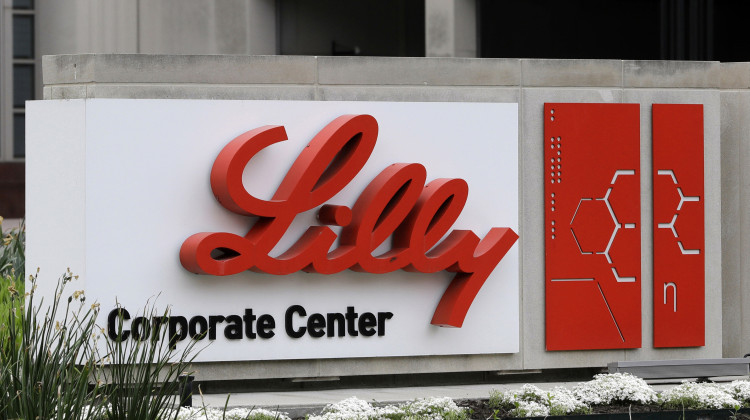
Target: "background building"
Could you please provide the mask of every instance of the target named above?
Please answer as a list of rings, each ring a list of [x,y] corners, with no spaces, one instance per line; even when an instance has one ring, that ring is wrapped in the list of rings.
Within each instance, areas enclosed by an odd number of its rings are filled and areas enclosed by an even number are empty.
[[[195,0],[4,0],[0,13],[0,216],[23,217],[24,101],[42,98],[41,59],[42,55],[93,53],[286,55],[345,55],[413,57],[589,58],[602,59],[750,61],[750,50],[742,47],[748,36],[741,21],[750,9],[750,4],[717,0],[616,0],[604,2],[595,0],[405,0],[379,1],[315,0],[226,0],[211,2]]]
[[[506,102],[519,104],[519,153],[521,189],[521,350],[519,354],[402,358],[349,358],[332,362],[318,359],[211,365],[213,378],[343,377],[356,368],[359,374],[522,371],[603,366],[609,361],[742,356],[750,329],[741,316],[750,305],[742,292],[749,277],[742,256],[749,243],[744,211],[750,204],[742,190],[747,183],[741,164],[750,149],[745,120],[750,87],[748,63],[722,63],[718,61],[746,61],[740,18],[745,7],[716,1],[532,1],[430,0],[409,2],[266,0],[201,2],[196,0],[100,1],[6,0],[3,7],[0,125],[0,216],[23,217],[25,99],[159,98],[166,99],[263,99],[420,102]],[[584,352],[546,351],[544,340],[544,203],[541,175],[542,108],[548,102],[641,103],[641,161],[645,174],[650,170],[651,105],[657,103],[704,104],[706,131],[706,268],[707,346],[682,349],[658,349],[653,346],[650,308],[653,301],[650,229],[643,228],[643,349]],[[403,57],[444,57],[440,59],[328,57],[336,55]],[[648,191],[639,198],[645,214],[650,214],[651,196]],[[640,221],[646,227],[651,221],[647,215]]]

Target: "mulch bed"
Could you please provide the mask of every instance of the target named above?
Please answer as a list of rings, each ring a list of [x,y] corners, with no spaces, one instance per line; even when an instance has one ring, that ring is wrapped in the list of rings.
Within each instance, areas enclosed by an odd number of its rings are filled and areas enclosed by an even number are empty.
[[[750,420],[750,411],[744,409],[736,413],[731,410],[698,410],[694,411],[688,410],[684,412],[672,411],[666,412],[660,405],[608,405],[592,407],[592,415],[568,416],[556,416],[552,418],[563,418],[572,419],[577,418],[604,419],[629,418],[631,414],[640,414],[632,418],[655,419],[679,418],[690,419],[717,419]],[[479,420],[508,418],[508,411],[494,409],[489,406],[488,399],[466,399],[464,400],[455,400],[458,406],[471,409],[471,418]]]

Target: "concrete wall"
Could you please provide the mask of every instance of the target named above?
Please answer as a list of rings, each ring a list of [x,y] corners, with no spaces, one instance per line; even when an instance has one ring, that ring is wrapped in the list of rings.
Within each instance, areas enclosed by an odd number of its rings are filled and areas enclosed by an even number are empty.
[[[746,158],[750,158],[750,69],[750,63],[721,63],[721,134],[722,168],[722,198],[723,220],[722,224],[723,256],[722,276],[723,280],[723,307],[724,311],[723,334],[724,355],[737,356],[750,352],[750,321],[744,319],[746,315],[750,315],[750,264],[743,261],[750,247],[750,173],[746,168]]]
[[[750,127],[743,120],[750,108],[750,65],[725,66],[717,62],[649,62],[606,60],[553,60],[267,56],[199,56],[77,55],[44,57],[44,99],[85,98],[177,98],[406,101],[519,102],[521,297],[521,350],[519,354],[329,360],[300,360],[265,363],[244,362],[201,365],[198,375],[204,378],[243,378],[300,377],[426,372],[521,370],[569,367],[602,367],[611,361],[622,360],[742,356],[750,331],[750,323],[743,323],[742,312],[750,303],[741,293],[745,278],[740,256],[749,236],[742,233],[742,201],[740,191],[741,159],[750,149],[739,145],[750,140]],[[641,104],[641,197],[643,348],[632,350],[546,352],[544,342],[544,235],[542,117],[544,102],[624,102]],[[651,103],[704,103],[706,259],[706,347],[681,349],[653,349],[652,270]],[[730,71],[737,75],[732,81],[723,81]],[[737,90],[721,90],[726,84]],[[744,177],[741,186],[747,185],[750,178]]]

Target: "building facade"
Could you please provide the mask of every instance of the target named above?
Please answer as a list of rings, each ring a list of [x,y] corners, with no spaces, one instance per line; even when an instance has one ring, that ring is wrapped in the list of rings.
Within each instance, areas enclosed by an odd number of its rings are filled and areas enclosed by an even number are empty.
[[[746,63],[721,63],[716,41],[726,35],[709,23],[726,14],[717,1],[662,2],[638,16],[651,22],[638,37],[645,46],[659,40],[659,47],[630,51],[627,36],[611,48],[585,44],[574,53],[597,59],[538,59],[486,58],[490,55],[516,54],[510,46],[526,44],[494,27],[512,26],[492,2],[449,0],[393,3],[379,15],[369,16],[367,5],[345,6],[352,2],[326,2],[312,10],[305,1],[254,1],[212,3],[176,1],[148,2],[37,2],[27,9],[17,1],[3,8],[5,22],[16,20],[15,26],[4,25],[4,45],[14,45],[31,18],[35,24],[32,58],[19,57],[2,61],[5,90],[25,99],[147,99],[501,103],[518,104],[519,276],[519,352],[489,354],[322,358],[203,363],[202,379],[250,379],[320,377],[406,373],[530,371],[561,368],[598,368],[617,360],[635,360],[740,357],[746,353],[750,328],[741,315],[750,308],[746,295],[748,276],[741,257],[747,250],[745,174],[742,163],[750,141],[744,115],[750,95],[750,69]],[[549,239],[546,218],[545,103],[638,104],[638,129],[639,217],[622,225],[640,224],[638,296],[640,343],[629,347],[554,349],[548,344],[545,300],[547,273],[544,256]],[[654,212],[652,178],[654,104],[695,104],[703,106],[704,228],[704,344],[666,348],[655,343],[655,302],[661,302],[654,278]],[[23,165],[26,145],[17,139],[26,108],[4,105],[2,111],[4,166]],[[624,2],[598,9],[586,2],[570,2],[585,19],[619,12],[616,6],[649,8],[644,2]],[[541,29],[528,36],[529,56],[552,54],[538,40],[552,40],[554,34]],[[36,75],[30,92],[22,77],[8,78],[10,64],[21,74],[30,70]],[[678,29],[693,21],[700,23],[702,37],[690,38]],[[46,216],[41,208],[25,209],[30,224]],[[700,59],[705,61],[643,61],[638,59]],[[517,2],[510,10],[524,16],[524,6]],[[392,29],[386,37],[380,35],[385,21]],[[350,24],[370,17],[372,26]],[[338,57],[334,55],[393,56],[397,57]],[[620,33],[616,24],[600,30]],[[571,11],[561,10],[554,14],[563,18]],[[30,227],[30,247],[35,234]]]

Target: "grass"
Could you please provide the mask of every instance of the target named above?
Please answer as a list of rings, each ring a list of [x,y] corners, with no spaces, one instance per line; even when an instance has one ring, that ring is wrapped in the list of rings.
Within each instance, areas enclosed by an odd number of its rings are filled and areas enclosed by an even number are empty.
[[[89,418],[80,414],[95,398],[97,391],[96,386],[90,387],[89,377],[96,364],[96,357],[89,342],[95,330],[96,311],[84,307],[84,299],[70,297],[65,300],[55,299],[43,313],[42,306],[35,304],[33,292],[37,277],[32,277],[32,291],[26,296],[16,293],[10,293],[11,306],[26,306],[22,313],[19,336],[18,319],[14,316],[15,308],[11,307],[8,314],[7,342],[0,351],[0,395],[3,401],[0,418],[47,419],[68,419]],[[66,273],[56,291],[56,296],[61,296],[65,285],[73,279],[72,274]],[[86,410],[87,415],[93,414]]]
[[[30,290],[25,291],[25,230],[23,225],[18,229],[3,231],[0,219],[0,350],[0,419],[59,419],[81,420],[105,418],[154,420],[169,412],[177,416],[178,378],[187,368],[197,353],[193,341],[183,352],[176,352],[169,348],[168,328],[163,328],[146,341],[128,340],[108,340],[96,324],[99,308],[97,304],[87,304],[83,291],[65,291],[78,278],[69,271],[60,278],[52,302],[36,301],[37,274],[29,277]],[[101,338],[107,342],[103,347],[96,344]]]
[[[109,390],[106,394],[107,400],[107,418],[126,419],[142,419],[155,420],[165,415],[166,409],[176,405],[180,384],[180,375],[188,373],[189,365],[197,354],[195,346],[199,341],[191,341],[180,353],[174,354],[170,346],[170,339],[167,326],[169,313],[164,313],[160,327],[142,341],[134,339],[128,340],[107,340],[107,368],[98,371],[101,375],[100,380],[108,385]],[[121,337],[123,318],[119,316],[118,337]],[[154,306],[148,311],[144,311],[144,318],[149,312],[154,313]],[[178,411],[174,411],[175,419]]]

